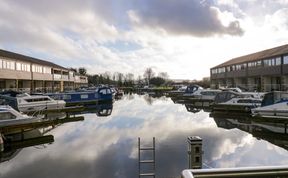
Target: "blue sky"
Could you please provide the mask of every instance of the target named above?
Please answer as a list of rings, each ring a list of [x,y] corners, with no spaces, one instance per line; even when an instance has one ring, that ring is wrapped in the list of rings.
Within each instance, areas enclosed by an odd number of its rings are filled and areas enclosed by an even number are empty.
[[[42,0],[0,0],[0,48],[50,61],[66,67],[86,67],[90,74],[104,73],[108,71],[112,74],[117,72],[134,74],[135,78],[142,76],[147,67],[152,67],[156,74],[160,72],[167,72],[172,79],[198,79],[209,76],[209,68],[232,58],[281,45],[287,44],[288,38],[287,32],[288,28],[288,0],[159,0],[64,0],[60,1],[52,0],[48,1]]]

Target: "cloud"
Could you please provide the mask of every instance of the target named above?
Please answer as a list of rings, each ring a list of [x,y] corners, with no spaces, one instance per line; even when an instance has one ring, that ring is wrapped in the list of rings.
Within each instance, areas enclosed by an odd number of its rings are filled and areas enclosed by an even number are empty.
[[[162,29],[169,33],[179,35],[191,35],[199,37],[203,37],[217,35],[222,35],[226,34],[231,35],[243,35],[244,31],[240,26],[240,22],[236,20],[230,22],[229,26],[224,26],[221,21],[219,17],[220,12],[219,9],[207,3],[202,3],[197,0],[159,0],[155,1],[141,1],[136,7],[143,7],[129,12],[130,18],[135,24],[143,26],[147,26],[153,28],[157,27]]]

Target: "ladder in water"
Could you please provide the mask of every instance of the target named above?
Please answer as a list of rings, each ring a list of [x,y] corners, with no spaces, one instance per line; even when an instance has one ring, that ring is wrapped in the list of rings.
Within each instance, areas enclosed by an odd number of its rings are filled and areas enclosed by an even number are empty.
[[[139,168],[139,178],[144,177],[151,177],[155,178],[155,137],[153,137],[153,143],[152,147],[141,147],[140,141],[140,137],[138,137],[138,152]],[[152,164],[153,166],[153,171],[152,171],[148,173],[142,173],[141,170],[141,165],[144,164]],[[145,152],[143,151],[148,151],[152,152],[152,159],[150,160],[141,160],[141,152]]]

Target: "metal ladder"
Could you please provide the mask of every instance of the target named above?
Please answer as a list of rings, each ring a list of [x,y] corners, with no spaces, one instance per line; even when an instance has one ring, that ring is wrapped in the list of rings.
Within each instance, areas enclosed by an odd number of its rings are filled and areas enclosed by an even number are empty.
[[[138,152],[139,168],[139,178],[144,177],[151,177],[155,178],[155,137],[153,137],[153,143],[152,147],[141,147],[140,142],[140,137],[138,137]],[[142,173],[141,170],[141,165],[143,164],[152,164],[153,166],[153,170],[149,173]],[[152,152],[153,156],[151,160],[141,160],[141,152],[145,152],[143,151],[148,151]]]

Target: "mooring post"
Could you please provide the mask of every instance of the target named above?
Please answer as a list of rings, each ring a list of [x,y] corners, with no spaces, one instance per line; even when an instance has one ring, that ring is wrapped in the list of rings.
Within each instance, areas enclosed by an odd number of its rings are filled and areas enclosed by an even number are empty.
[[[201,169],[202,167],[202,153],[203,155],[202,146],[202,139],[198,136],[190,136],[192,137],[188,137],[188,158],[189,162],[188,164],[190,169]]]

